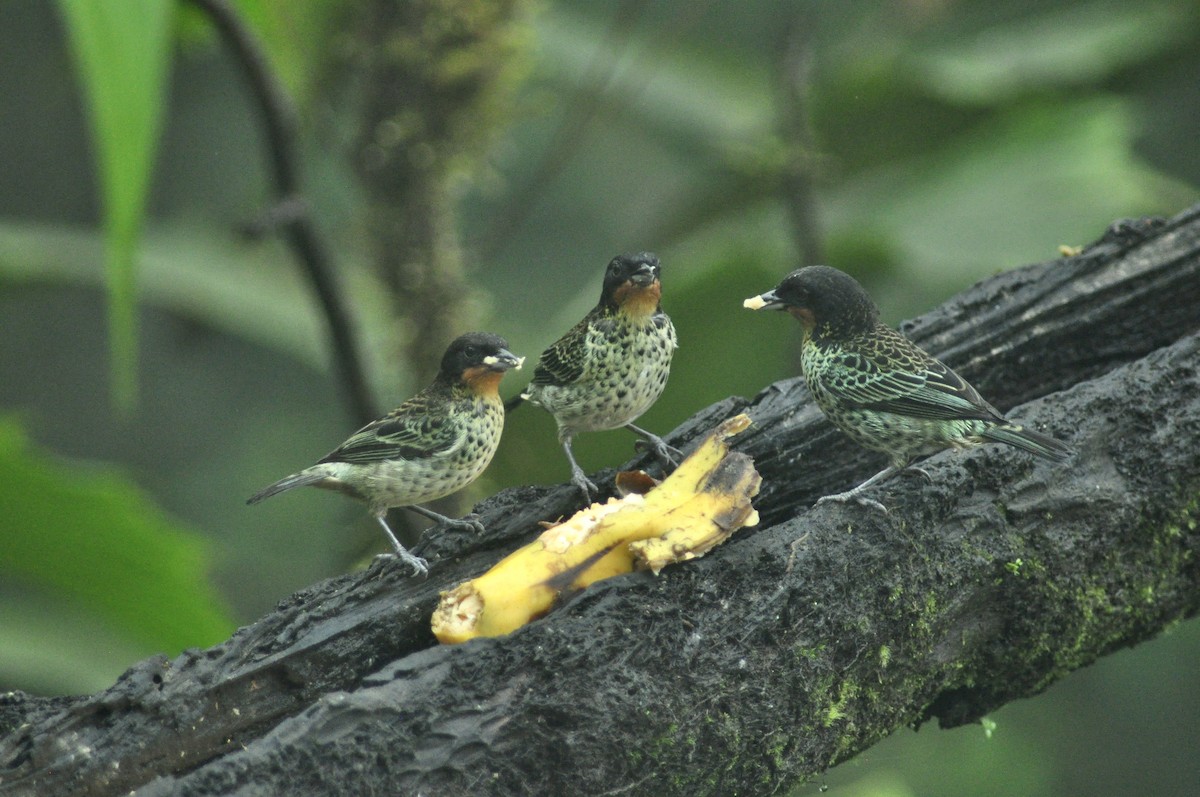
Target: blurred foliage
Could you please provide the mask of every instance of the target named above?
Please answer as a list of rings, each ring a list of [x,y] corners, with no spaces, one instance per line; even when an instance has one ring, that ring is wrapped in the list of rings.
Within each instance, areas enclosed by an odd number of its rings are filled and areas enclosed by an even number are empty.
[[[500,333],[532,359],[597,301],[604,264],[619,251],[654,250],[664,262],[665,303],[682,341],[664,398],[643,418],[645,427],[663,434],[702,406],[794,374],[795,325],[742,312],[739,303],[800,263],[789,178],[807,179],[819,250],[868,284],[891,322],[922,312],[985,274],[1055,257],[1058,245],[1090,242],[1116,217],[1172,213],[1195,201],[1200,180],[1200,9],[1194,1],[880,0],[850,4],[733,0],[547,0],[529,5],[492,51],[454,44],[485,39],[491,7],[468,0],[404,5],[452,12],[437,29],[408,29],[390,63],[416,63],[420,41],[437,41],[448,59],[429,76],[504,75],[459,114],[448,91],[451,152],[433,152],[438,136],[407,138],[429,120],[418,81],[364,89],[367,34],[369,0],[235,0],[301,111],[306,196],[335,256],[380,403],[392,405],[419,388],[420,361],[441,353],[412,350],[414,312]],[[0,411],[16,410],[33,445],[11,423],[2,427],[0,505],[22,508],[0,518],[0,686],[58,692],[95,690],[147,652],[211,643],[229,629],[220,604],[247,623],[291,591],[339,570],[384,542],[359,505],[313,490],[246,509],[246,495],[330,451],[354,427],[332,384],[324,321],[284,244],[243,234],[273,203],[262,130],[243,78],[190,2],[58,3],[0,3],[0,36],[7,78],[0,86],[0,161],[12,187],[0,200]],[[829,777],[844,794],[1163,793],[1190,773],[1179,744],[1196,734],[1196,687],[1147,702],[1137,682],[1188,683],[1200,638],[1195,622],[1163,640],[1111,658],[1055,687],[1047,697],[1003,708],[993,740],[976,728],[899,735]],[[417,216],[387,207],[361,173],[363,154],[382,139],[410,182],[409,208],[427,191],[433,242],[464,280],[450,295],[399,307],[392,298],[415,271],[381,270],[379,224],[414,225]],[[495,463],[451,512],[503,485],[562,482],[569,474],[549,416],[529,406],[512,415]],[[579,436],[575,450],[586,469],[615,466],[632,456],[633,435],[621,430]],[[144,490],[52,461],[44,451],[116,465]],[[137,349],[141,399],[124,417],[110,408],[110,381],[129,389]],[[1132,748],[1163,769],[1140,784],[1114,762]],[[1175,723],[1156,735],[1128,718],[1152,704]],[[803,90],[789,93],[783,54],[800,42]],[[203,581],[208,560],[183,526],[206,534],[217,599]],[[796,143],[787,119],[808,120],[812,148]],[[523,388],[529,368],[504,380],[505,396]],[[370,96],[389,98],[369,115],[355,104]],[[1102,736],[1119,714],[1123,739]],[[147,493],[180,523],[164,520]]]
[[[325,90],[347,135],[346,159],[363,199],[357,204],[357,222],[369,247],[369,260],[390,301],[405,364],[421,383],[433,378],[445,347],[471,320],[471,288],[457,231],[458,211],[454,185],[476,170],[505,120],[524,70],[524,0],[358,0],[346,4],[337,29],[339,45],[329,59]]]
[[[328,48],[334,20],[343,13],[347,3],[343,0],[307,0],[301,3],[283,3],[278,0],[236,0],[234,5],[247,26],[261,40],[273,71],[291,93],[293,100],[303,107],[315,101],[314,92],[318,84],[323,63],[313,55]],[[208,21],[190,2],[182,2],[180,6],[185,27],[184,35],[206,43],[210,47],[218,46]]]
[[[56,688],[55,678],[67,678],[97,688],[106,685],[97,664],[119,665],[160,650],[215,643],[229,635],[233,626],[208,579],[207,541],[174,525],[132,484],[115,474],[57,463],[31,446],[13,420],[0,420],[0,483],[4,484],[3,555],[0,559],[4,622],[0,626],[0,679]],[[63,612],[70,622],[47,621]],[[18,584],[28,585],[28,590],[13,589]]]
[[[101,4],[86,0],[59,0],[58,6],[65,20],[75,64],[90,112],[92,138],[104,208],[105,251],[104,259],[109,297],[109,327],[113,364],[113,392],[118,404],[129,410],[136,394],[136,301],[135,260],[165,106],[165,85],[169,60],[174,0],[128,0]]]

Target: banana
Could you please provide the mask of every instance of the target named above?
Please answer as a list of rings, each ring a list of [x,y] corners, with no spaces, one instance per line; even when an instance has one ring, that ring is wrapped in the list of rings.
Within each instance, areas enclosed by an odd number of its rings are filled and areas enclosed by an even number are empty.
[[[741,527],[756,525],[759,516],[750,503],[761,482],[750,457],[728,451],[727,439],[747,428],[751,419],[741,414],[719,424],[669,477],[645,494],[634,493],[600,504],[593,504],[563,523],[546,530],[537,540],[507,556],[485,574],[442,593],[430,625],[441,643],[454,644],[477,637],[504,635],[550,611],[559,601],[597,581],[644,567],[657,574],[665,565],[702,556]]]
[[[700,557],[729,537],[739,527],[757,525],[758,517],[749,500],[757,493],[761,480],[749,456],[735,452],[728,455],[713,472],[710,482],[726,482],[718,490],[709,484],[687,504],[689,519],[676,518],[674,527],[660,536],[631,542],[629,546],[638,565],[650,570],[656,575],[667,565]]]

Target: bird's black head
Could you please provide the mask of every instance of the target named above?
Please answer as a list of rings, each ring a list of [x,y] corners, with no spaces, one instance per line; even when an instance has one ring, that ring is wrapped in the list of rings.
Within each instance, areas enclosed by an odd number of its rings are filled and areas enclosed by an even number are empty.
[[[798,269],[790,273],[772,290],[743,302],[747,308],[786,310],[800,321],[807,333],[815,336],[852,334],[872,330],[879,322],[878,308],[862,286],[848,274],[834,268],[818,265]]]
[[[659,310],[661,295],[661,268],[659,260],[654,254],[647,252],[619,255],[611,260],[606,270],[600,303],[602,307],[611,310],[619,310],[636,315],[647,315]]]
[[[442,359],[438,379],[453,383],[462,382],[480,391],[494,391],[504,373],[511,369],[519,369],[524,359],[513,354],[508,350],[506,341],[497,335],[479,332],[463,334],[453,341],[447,349]]]

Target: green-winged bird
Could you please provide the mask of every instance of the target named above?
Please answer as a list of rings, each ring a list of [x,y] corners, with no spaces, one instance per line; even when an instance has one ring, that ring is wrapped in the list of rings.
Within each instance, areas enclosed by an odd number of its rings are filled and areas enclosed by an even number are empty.
[[[843,272],[827,266],[808,266],[789,273],[774,289],[744,301],[746,308],[785,310],[802,325],[801,368],[815,401],[832,423],[860,445],[886,454],[890,466],[847,492],[822,498],[820,502],[852,500],[881,508],[881,504],[862,495],[864,490],[907,468],[914,460],[946,448],[964,448],[991,441],[1007,443],[1050,461],[1065,461],[1073,451],[1062,442],[1008,420],[958,374],[879,320],[879,310],[861,284]]]
[[[508,369],[520,369],[523,359],[509,352],[505,339],[489,333],[467,333],[453,341],[444,354],[435,381],[389,413],[363,427],[320,461],[261,490],[248,500],[251,505],[294,487],[311,486],[338,491],[365,502],[369,511],[384,530],[398,557],[419,573],[427,572],[427,562],[405,550],[387,523],[386,512],[391,507],[404,507],[448,526],[483,530],[476,516],[453,520],[418,504],[444,497],[470,484],[485,470],[497,449],[504,423],[504,408],[498,394],[498,384]]]
[[[661,264],[655,255],[644,252],[617,256],[607,265],[599,302],[583,319],[541,354],[531,382],[521,398],[547,410],[556,419],[559,440],[571,466],[572,481],[590,502],[599,488],[589,480],[574,458],[571,442],[577,433],[626,427],[645,439],[660,462],[675,465],[680,454],[658,437],[632,423],[653,405],[665,388],[677,339],[673,324],[661,307]]]

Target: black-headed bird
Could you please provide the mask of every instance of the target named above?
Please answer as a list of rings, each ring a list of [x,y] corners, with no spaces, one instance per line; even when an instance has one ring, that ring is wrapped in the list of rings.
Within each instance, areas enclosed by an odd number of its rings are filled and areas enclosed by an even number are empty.
[[[577,433],[626,427],[645,439],[660,462],[676,465],[679,452],[633,422],[651,407],[665,389],[677,340],[674,326],[661,307],[661,267],[657,256],[645,252],[616,256],[606,267],[600,301],[582,320],[541,354],[529,387],[520,397],[549,411],[556,420],[559,439],[572,469],[572,480],[589,502],[598,490],[575,461],[571,443]]]
[[[504,339],[488,333],[467,333],[454,340],[444,354],[435,381],[383,417],[369,423],[312,466],[280,480],[252,496],[247,503],[254,504],[276,494],[299,486],[312,486],[338,491],[364,502],[385,532],[399,558],[419,573],[427,572],[427,562],[405,550],[387,523],[386,512],[391,507],[404,507],[448,526],[483,530],[477,518],[470,516],[455,520],[418,505],[454,493],[474,481],[489,464],[499,444],[504,422],[504,408],[498,394],[499,381],[509,369],[519,369],[524,359],[511,354]]]
[[[801,366],[808,386],[816,402],[832,423],[859,444],[889,456],[889,467],[847,492],[822,498],[820,502],[853,500],[883,509],[879,502],[862,497],[862,491],[908,467],[914,460],[946,448],[964,448],[990,441],[1006,443],[1051,461],[1063,461],[1073,453],[1070,446],[1008,420],[958,374],[879,320],[879,310],[861,284],[845,273],[827,266],[808,266],[791,272],[772,290],[744,301],[746,308],[784,310],[797,319],[803,328]]]

